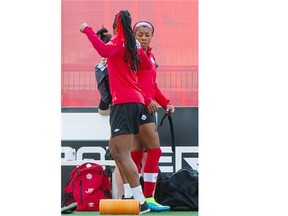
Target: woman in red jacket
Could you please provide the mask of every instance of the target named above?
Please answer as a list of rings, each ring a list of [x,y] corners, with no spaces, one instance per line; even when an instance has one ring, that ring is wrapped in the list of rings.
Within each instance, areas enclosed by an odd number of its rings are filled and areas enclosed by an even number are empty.
[[[112,106],[110,116],[111,136],[109,146],[110,152],[118,167],[123,182],[128,182],[132,190],[133,197],[139,201],[141,206],[141,214],[150,211],[143,195],[143,191],[139,182],[139,178],[137,168],[131,157],[131,149],[135,133],[139,133],[140,116],[144,108],[144,98],[141,90],[138,86],[138,80],[136,72],[140,69],[151,69],[152,65],[146,54],[141,48],[138,41],[138,45],[132,30],[130,13],[126,10],[122,10],[117,13],[114,20],[113,26],[116,32],[109,42],[106,44],[97,36],[91,27],[84,23],[80,26],[80,31],[84,33],[97,51],[102,57],[107,58],[108,72],[109,76],[110,88],[112,96]]]
[[[154,114],[157,110],[154,109],[156,102],[169,114],[174,113],[175,109],[170,103],[169,99],[164,96],[158,87],[156,81],[156,69],[158,66],[155,60],[155,58],[151,51],[150,43],[154,33],[154,27],[149,21],[139,21],[134,25],[133,30],[136,38],[140,43],[142,48],[147,54],[152,63],[152,69],[143,69],[138,72],[138,83],[140,88],[142,89],[145,100],[145,104],[149,104],[148,108],[145,108],[140,121],[140,129],[139,134],[136,134],[131,154],[140,174],[141,170],[141,164],[145,148],[146,154],[146,158],[143,169],[144,191],[144,195],[149,206],[152,211],[166,211],[171,208],[168,206],[163,206],[157,203],[153,197],[158,174],[158,165],[160,157],[162,153],[161,151],[159,137],[155,122]]]

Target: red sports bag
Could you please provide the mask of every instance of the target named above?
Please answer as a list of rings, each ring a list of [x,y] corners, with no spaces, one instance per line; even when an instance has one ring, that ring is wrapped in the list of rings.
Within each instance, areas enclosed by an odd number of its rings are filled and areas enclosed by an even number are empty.
[[[99,203],[100,199],[107,199],[111,198],[111,188],[109,180],[102,166],[98,164],[89,162],[81,165],[72,170],[70,176],[70,180],[65,188],[66,202],[66,206],[74,202],[78,203],[76,211],[99,211]]]

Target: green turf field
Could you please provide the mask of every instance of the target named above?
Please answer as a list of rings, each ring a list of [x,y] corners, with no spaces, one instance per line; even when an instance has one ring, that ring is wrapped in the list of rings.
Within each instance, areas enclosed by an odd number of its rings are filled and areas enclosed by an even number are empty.
[[[149,212],[142,215],[153,216],[188,216],[198,216],[198,211],[170,211],[166,212]],[[68,215],[86,216],[93,216],[100,215],[99,212],[100,211],[75,211],[72,213]],[[105,214],[105,216],[115,216],[115,214],[111,215]],[[67,214],[62,214],[62,216],[67,216]]]

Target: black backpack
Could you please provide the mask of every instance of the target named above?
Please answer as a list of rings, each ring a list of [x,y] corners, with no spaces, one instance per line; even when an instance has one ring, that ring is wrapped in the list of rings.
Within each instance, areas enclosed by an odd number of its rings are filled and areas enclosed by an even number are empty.
[[[159,173],[157,181],[154,197],[157,202],[163,205],[167,205],[171,207],[171,210],[187,210],[198,211],[198,171],[191,168],[184,168],[179,170],[175,173],[171,175],[167,174],[166,175]]]

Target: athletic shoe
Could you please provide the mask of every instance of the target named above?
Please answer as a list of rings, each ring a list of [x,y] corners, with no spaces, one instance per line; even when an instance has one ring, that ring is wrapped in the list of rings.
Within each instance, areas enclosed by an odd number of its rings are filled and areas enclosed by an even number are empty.
[[[153,197],[149,197],[144,199],[146,200],[146,201],[148,205],[151,210],[151,211],[158,212],[164,211],[168,211],[170,210],[170,206],[164,206],[156,202],[154,198]]]
[[[140,206],[140,214],[144,214],[145,213],[150,212],[150,209],[146,201],[141,205]]]
[[[77,202],[74,202],[70,204],[70,205],[62,207],[61,210],[61,214],[69,214],[76,210],[77,206]]]

